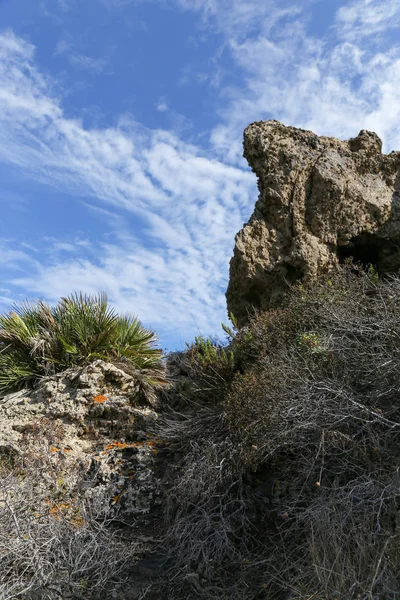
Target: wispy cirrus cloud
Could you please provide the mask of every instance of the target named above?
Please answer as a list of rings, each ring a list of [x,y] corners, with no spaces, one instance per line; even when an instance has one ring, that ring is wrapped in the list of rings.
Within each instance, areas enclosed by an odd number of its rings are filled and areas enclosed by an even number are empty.
[[[71,291],[80,289],[90,292],[105,289],[120,310],[136,310],[143,319],[165,331],[180,331],[188,337],[197,325],[206,333],[217,330],[225,312],[224,293],[234,235],[250,212],[255,193],[255,179],[248,171],[227,165],[205,154],[198,146],[184,142],[171,132],[147,129],[130,118],[121,119],[118,127],[86,130],[80,121],[66,118],[58,98],[53,93],[54,83],[37,70],[34,60],[34,47],[9,32],[0,36],[0,55],[3,59],[0,68],[0,159],[23,170],[29,177],[87,200],[101,207],[108,204],[111,210],[126,211],[136,220],[135,235],[128,231],[121,216],[115,215],[109,233],[113,241],[97,240],[84,249],[68,240],[47,243],[48,252],[35,259],[17,249],[8,248],[7,260],[17,268],[25,267],[25,275],[16,274],[8,279],[16,289],[26,290],[26,294],[46,297],[52,300]]]
[[[95,58],[78,51],[75,45],[63,39],[58,41],[54,54],[55,56],[59,55],[63,55],[67,57],[67,59],[71,65],[78,68],[95,74],[99,74],[109,68],[109,62],[108,58],[102,57]]]
[[[204,22],[207,22],[207,26],[212,26],[224,35],[234,36],[238,39],[243,39],[256,32],[262,27],[265,32],[271,31],[284,17],[297,15],[301,15],[305,8],[310,6],[318,0],[274,0],[265,0],[261,2],[257,0],[173,0],[174,4],[185,10],[194,11],[201,14]],[[165,0],[157,0],[161,3]]]
[[[339,8],[336,16],[338,35],[342,37],[350,38],[354,40],[359,40],[365,37],[375,35],[393,29],[398,28],[400,24],[400,0],[386,0],[384,3],[376,0],[356,0],[345,5]]]
[[[169,108],[166,99],[163,97],[161,97],[158,101],[155,106],[157,111],[161,112],[165,112],[169,110]]]
[[[18,244],[17,249],[11,240],[6,238],[0,239],[0,262],[5,269],[9,270],[18,271],[24,268],[27,264],[36,268],[37,264],[30,254],[23,248],[22,244]]]
[[[239,165],[241,161],[241,140],[243,128],[250,122],[260,119],[276,118],[290,124],[313,129],[318,133],[343,137],[355,135],[360,128],[374,128],[383,138],[387,150],[400,146],[397,117],[400,108],[398,70],[400,48],[390,34],[400,23],[400,0],[341,0],[335,4],[331,23],[325,32],[318,36],[310,31],[309,24],[314,5],[321,4],[321,0],[267,0],[263,3],[256,0],[171,0],[169,4],[200,15],[199,27],[207,26],[207,31],[221,35],[221,44],[229,54],[236,68],[241,69],[239,83],[219,86],[219,98],[215,105],[221,121],[210,134],[211,143],[221,160]],[[219,71],[221,49],[211,63],[206,82],[213,82],[213,74]],[[153,1],[165,6],[164,0]]]
[[[28,276],[23,254],[19,256],[21,271],[10,280],[15,289],[30,290],[30,296],[45,297],[52,302],[74,290],[83,290],[90,294],[104,289],[120,312],[135,312],[145,322],[152,325],[162,336],[176,342],[188,340],[193,336],[193,332],[218,333],[221,321],[226,320],[225,311],[220,308],[224,306],[224,290],[220,285],[220,281],[212,281],[211,269],[217,266],[213,257],[198,257],[193,249],[184,252],[171,248],[160,253],[157,248],[147,248],[139,240],[128,236],[123,239],[116,239],[115,243],[95,242],[83,258],[81,249],[68,249],[66,254],[60,254],[61,246],[55,247],[48,263],[38,262],[31,267],[31,272]]]
[[[220,88],[220,122],[211,133],[211,140],[217,153],[227,161],[237,164],[241,159],[241,133],[247,124],[255,120],[274,118],[289,124],[311,129],[320,134],[350,137],[363,128],[375,129],[384,139],[386,150],[400,147],[398,115],[400,109],[399,72],[400,49],[387,34],[400,23],[400,0],[393,0],[383,3],[372,0],[360,0],[338,4],[331,26],[324,35],[318,37],[309,31],[309,18],[313,2],[307,3],[254,3],[250,0],[227,0],[223,3],[201,0],[194,4],[184,0],[175,0],[186,10],[199,9],[210,26],[224,34],[226,47],[235,65],[243,71],[239,85],[230,84]],[[242,15],[245,28],[235,27]],[[370,36],[380,34],[371,45]]]

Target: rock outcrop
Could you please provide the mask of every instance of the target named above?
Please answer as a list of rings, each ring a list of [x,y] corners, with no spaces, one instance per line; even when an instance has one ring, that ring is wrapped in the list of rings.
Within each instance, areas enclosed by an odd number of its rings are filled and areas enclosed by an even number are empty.
[[[32,528],[42,521],[54,527],[63,522],[70,538],[56,537],[58,548],[71,548],[70,567],[67,554],[60,555],[44,584],[33,580],[27,569],[26,577],[32,587],[40,585],[36,596],[32,593],[29,598],[44,597],[45,585],[57,578],[47,598],[120,598],[124,600],[137,600],[144,597],[155,600],[159,595],[148,590],[162,574],[163,556],[160,551],[158,538],[163,525],[163,512],[168,474],[167,445],[155,435],[160,408],[153,400],[147,401],[138,393],[138,378],[111,364],[98,360],[89,365],[70,369],[54,376],[43,379],[34,390],[26,390],[0,398],[0,488],[0,521],[5,524],[7,512],[5,503],[10,497],[15,504],[18,499],[35,519]],[[112,546],[101,546],[99,541],[88,548],[87,573],[92,572],[96,555],[105,552],[102,576],[107,587],[96,594],[93,586],[82,595],[70,595],[70,590],[88,581],[76,569],[80,549],[74,551],[75,529],[83,540],[114,540]],[[126,583],[123,587],[114,574],[120,560]],[[21,517],[21,527],[31,528],[31,520]],[[56,569],[65,569],[70,575],[61,577]],[[3,588],[0,580],[0,597]],[[88,532],[94,531],[92,539]],[[39,543],[35,537],[32,544]]]
[[[230,264],[230,278],[227,294],[228,312],[234,315],[239,325],[243,325],[255,308],[263,310],[281,305],[288,288],[294,281],[309,279],[334,266],[350,256],[366,265],[373,264],[381,274],[395,272],[400,268],[400,152],[382,155],[382,142],[375,133],[362,130],[356,138],[345,141],[327,137],[320,137],[311,132],[284,125],[276,121],[253,123],[246,128],[244,135],[244,155],[258,178],[259,196],[254,212],[249,221],[237,235],[233,257]]]
[[[153,407],[138,405],[134,378],[115,366],[99,360],[86,367],[68,371],[44,380],[35,390],[26,390],[0,398],[0,455],[19,454],[29,448],[45,457],[64,477],[66,486],[71,490],[78,480],[77,493],[92,495],[101,492],[103,497],[108,498],[111,512],[113,505],[126,521],[133,521],[154,511],[160,503],[160,485],[154,470],[160,443],[149,431],[153,428],[158,416]]]

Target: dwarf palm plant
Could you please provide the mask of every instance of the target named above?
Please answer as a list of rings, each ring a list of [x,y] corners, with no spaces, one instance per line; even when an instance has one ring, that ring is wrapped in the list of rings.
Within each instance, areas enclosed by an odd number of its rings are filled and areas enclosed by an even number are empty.
[[[60,372],[72,366],[86,364],[96,359],[101,359],[119,364],[132,372],[137,373],[146,384],[155,386],[163,381],[164,369],[161,350],[155,346],[157,339],[154,332],[145,328],[136,317],[119,315],[109,304],[105,294],[93,295],[76,294],[61,299],[54,308],[41,301],[34,304],[26,303],[13,307],[9,313],[0,316],[0,395],[33,384],[40,378]]]

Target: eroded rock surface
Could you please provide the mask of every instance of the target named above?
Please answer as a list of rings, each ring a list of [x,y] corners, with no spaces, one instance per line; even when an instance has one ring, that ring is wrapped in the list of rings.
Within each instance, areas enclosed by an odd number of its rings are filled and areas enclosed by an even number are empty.
[[[327,137],[320,137],[312,132],[286,126],[276,121],[253,123],[246,128],[244,135],[244,155],[258,178],[259,196],[254,212],[249,221],[237,235],[233,256],[230,266],[230,280],[227,292],[228,312],[235,316],[239,325],[243,325],[255,308],[264,310],[281,305],[289,285],[298,280],[312,278],[322,271],[332,268],[349,256],[366,265],[371,263],[382,273],[396,272],[400,267],[400,152],[382,155],[382,142],[375,133],[363,131],[355,138],[345,141]]]
[[[85,368],[68,371],[42,381],[36,390],[11,394],[0,399],[0,454],[20,453],[28,448],[42,452],[45,460],[50,460],[65,479],[65,485],[71,489],[78,485],[77,492],[91,496],[99,494],[109,499],[111,514],[113,505],[125,520],[132,521],[148,514],[160,505],[160,487],[155,468],[160,442],[150,432],[158,416],[152,406],[138,405],[135,378],[113,365],[99,360]]]
[[[34,390],[26,390],[0,398],[0,476],[4,481],[13,474],[22,481],[31,480],[34,491],[34,499],[28,509],[38,518],[50,517],[50,521],[64,520],[78,530],[84,525],[80,510],[83,504],[93,520],[105,520],[109,532],[117,532],[121,550],[129,559],[124,571],[125,584],[122,589],[117,580],[108,583],[113,595],[105,591],[101,598],[120,598],[124,600],[137,600],[145,597],[154,600],[159,599],[157,581],[162,578],[162,571],[165,559],[159,547],[163,528],[163,511],[168,474],[167,444],[155,435],[159,413],[156,401],[146,400],[138,392],[138,379],[114,365],[98,360],[88,366],[72,369],[43,380]],[[0,495],[0,508],[4,507],[5,493]],[[88,593],[85,598],[99,597]]]

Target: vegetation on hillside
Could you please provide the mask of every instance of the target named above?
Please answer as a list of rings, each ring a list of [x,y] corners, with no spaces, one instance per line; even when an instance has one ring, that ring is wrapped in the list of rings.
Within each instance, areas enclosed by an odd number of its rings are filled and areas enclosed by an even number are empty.
[[[229,338],[227,346],[199,336],[184,352],[172,354],[168,362],[173,384],[166,391],[157,428],[157,437],[163,442],[169,480],[165,483],[163,524],[157,531],[166,559],[161,581],[151,580],[142,597],[186,600],[397,600],[400,587],[400,377],[400,277],[380,279],[375,272],[349,264],[311,283],[293,287],[285,307],[255,315],[241,330],[224,328]],[[126,320],[122,330],[140,329],[142,344],[132,344],[139,334],[122,336],[118,318],[107,306],[105,299],[75,297],[62,301],[54,310],[42,305],[22,308],[1,319],[1,378],[14,378],[13,386],[100,356],[113,362],[128,361],[139,369],[158,369],[161,354],[153,346],[153,334],[144,333],[137,321]],[[65,555],[64,542],[70,548],[77,530],[67,511],[68,528],[51,529],[52,540],[64,540],[56,545],[56,568],[71,577],[70,588],[78,595],[82,577],[79,565],[71,573],[63,561],[74,565],[75,553]],[[21,534],[14,544],[21,561],[9,552],[8,573],[3,572],[3,582],[17,569],[32,569],[24,543],[26,510],[14,505],[3,520],[6,533],[12,530],[15,514]],[[7,476],[14,488],[8,497],[14,500],[28,485],[27,479],[18,487],[15,469]],[[28,364],[30,375],[16,380],[12,367]],[[89,583],[96,598],[96,564],[90,561]],[[97,516],[81,540],[91,539],[98,521]],[[114,567],[113,552],[107,554],[107,578]],[[107,544],[108,527],[101,529]],[[0,536],[0,550],[7,543]]]
[[[67,598],[78,600],[101,600],[112,597],[120,597],[121,583],[134,554],[134,540],[127,542],[115,525],[109,510],[109,499],[106,487],[97,487],[91,495],[85,494],[84,489],[91,486],[88,475],[84,476],[81,463],[67,464],[62,453],[55,452],[54,444],[61,445],[65,432],[61,420],[40,418],[26,428],[18,447],[18,453],[12,446],[0,449],[0,600],[57,600]]]
[[[97,359],[102,359],[139,373],[147,384],[154,385],[163,380],[164,372],[161,350],[156,347],[157,339],[155,333],[145,328],[136,317],[120,315],[109,305],[106,294],[92,295],[75,294],[60,300],[56,306],[50,306],[42,301],[32,304],[15,305],[9,313],[0,316],[0,395],[28,386],[34,385],[40,378],[58,373],[72,366],[80,366]]]
[[[400,490],[399,467],[400,445],[400,278],[380,280],[374,271],[348,266],[311,284],[294,287],[286,308],[258,314],[234,338],[226,349],[216,348],[217,359],[210,363],[204,360],[204,341],[195,349],[181,356],[182,370],[195,379],[182,388],[189,410],[185,418],[177,414],[165,420],[164,434],[183,455],[182,474],[171,494],[169,544],[175,567],[170,597],[245,600],[263,599],[320,600],[394,600],[400,588]],[[194,361],[197,367],[188,372],[187,364]]]

